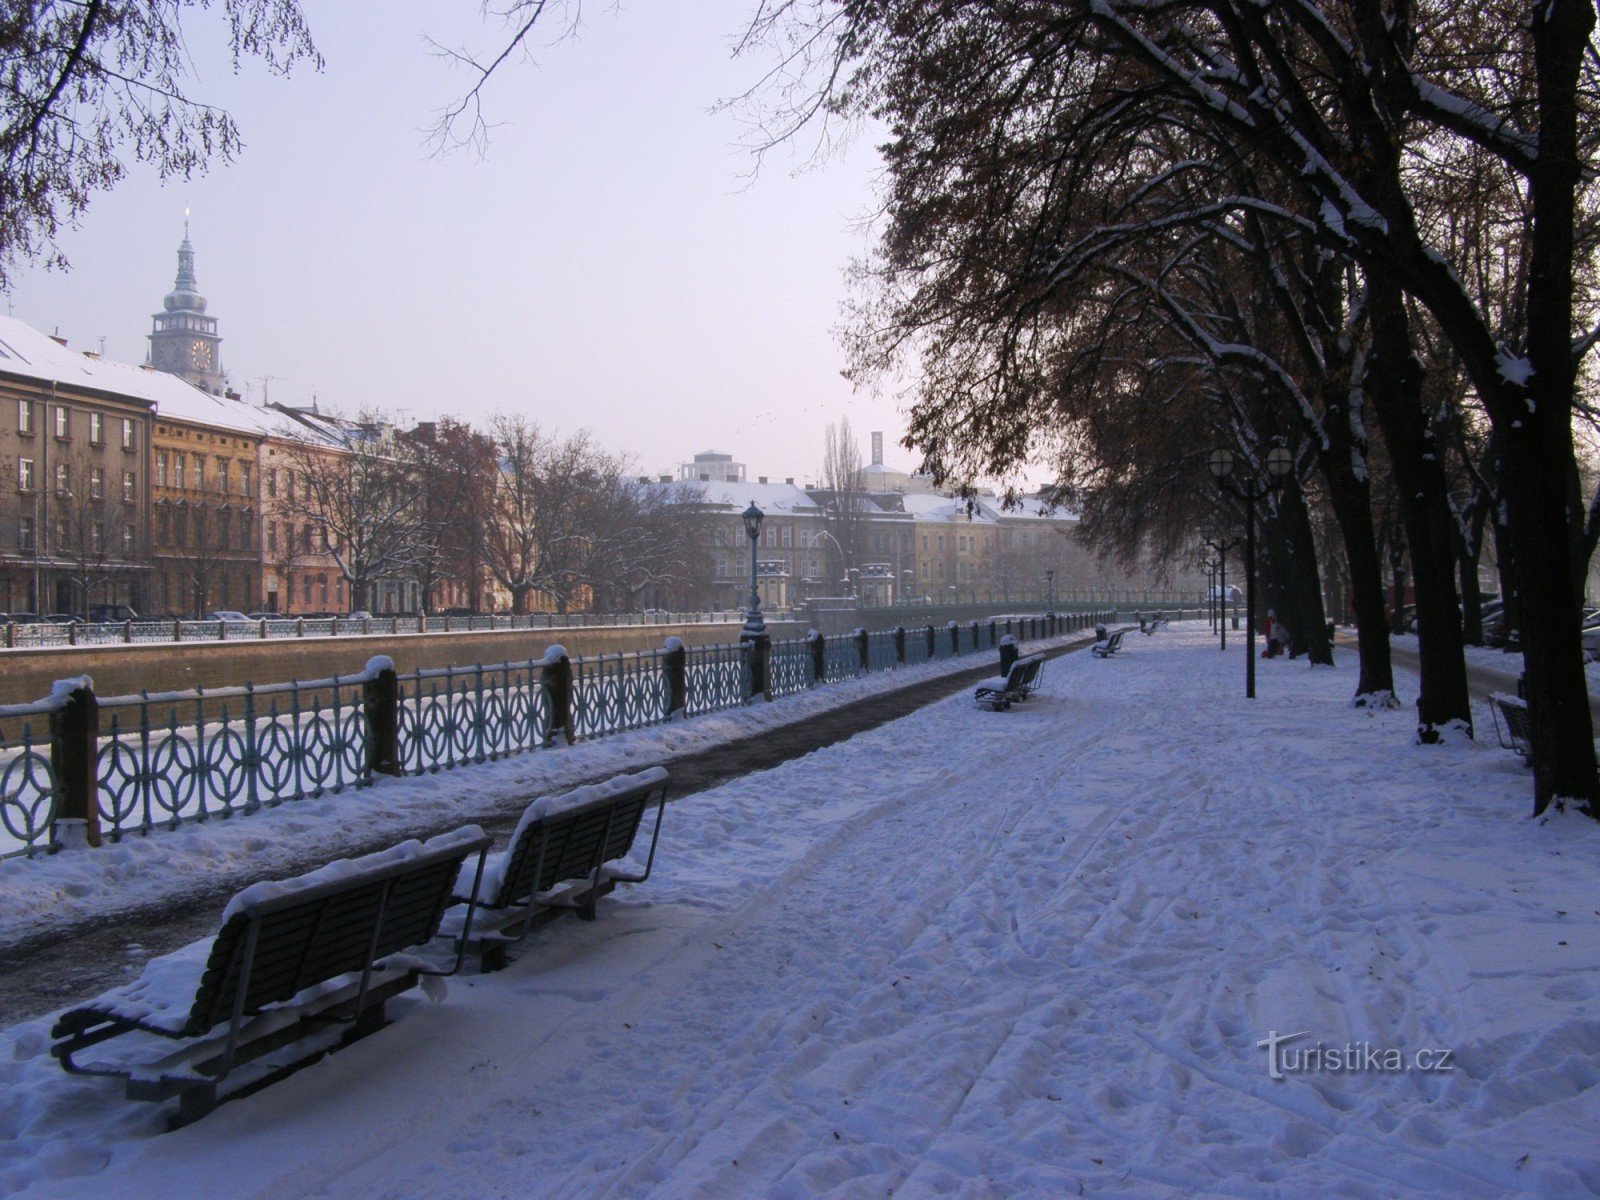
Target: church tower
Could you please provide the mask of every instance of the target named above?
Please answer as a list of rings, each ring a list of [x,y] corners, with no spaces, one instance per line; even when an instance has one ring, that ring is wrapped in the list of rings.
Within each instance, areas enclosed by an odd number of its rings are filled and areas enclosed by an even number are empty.
[[[178,271],[174,288],[164,299],[164,311],[153,315],[149,363],[157,369],[177,375],[209,392],[221,392],[223,387],[219,349],[221,340],[217,333],[217,318],[206,314],[207,300],[199,293],[194,268],[194,254],[186,218],[184,238],[178,250]]]

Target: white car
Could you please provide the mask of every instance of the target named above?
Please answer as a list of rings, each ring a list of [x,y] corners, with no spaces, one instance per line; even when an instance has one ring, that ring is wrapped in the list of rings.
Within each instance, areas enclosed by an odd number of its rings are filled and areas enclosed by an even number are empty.
[[[209,620],[227,623],[248,623],[250,619],[242,612],[234,610],[219,610],[211,612]]]

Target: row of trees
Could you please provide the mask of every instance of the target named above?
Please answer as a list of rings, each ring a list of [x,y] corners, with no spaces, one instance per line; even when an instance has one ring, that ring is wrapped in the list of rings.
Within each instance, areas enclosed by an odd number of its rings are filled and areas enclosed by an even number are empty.
[[[611,611],[633,611],[660,593],[675,591],[705,572],[703,539],[696,536],[694,499],[681,488],[646,484],[636,477],[625,460],[598,447],[586,431],[560,437],[522,416],[497,416],[485,432],[450,418],[403,432],[371,413],[352,422],[323,422],[323,435],[293,442],[265,507],[282,517],[284,532],[268,531],[267,556],[284,579],[318,556],[330,557],[349,584],[353,608],[367,608],[374,582],[388,577],[414,580],[425,603],[435,608],[444,583],[465,580],[472,609],[490,607],[482,587],[491,579],[511,595],[513,612],[528,612],[536,598],[562,612],[582,603]]]
[[[820,85],[779,102],[791,129],[820,112],[873,116],[887,127],[885,217],[874,258],[862,268],[850,343],[858,374],[875,375],[915,360],[922,374],[909,437],[938,475],[959,480],[1050,460],[1093,537],[1128,554],[1151,542],[1183,554],[1194,543],[1197,511],[1229,520],[1204,464],[1210,448],[1224,445],[1257,472],[1271,446],[1290,446],[1297,462],[1290,486],[1268,504],[1264,576],[1307,633],[1322,628],[1316,514],[1332,517],[1360,631],[1360,701],[1392,703],[1378,530],[1409,559],[1421,639],[1420,739],[1471,725],[1456,577],[1465,578],[1469,621],[1486,525],[1524,638],[1537,809],[1565,799],[1598,814],[1595,752],[1579,646],[1580,602],[1600,506],[1583,503],[1574,438],[1594,321],[1596,73],[1589,0],[1507,3],[1200,0],[1176,7],[1135,0],[1075,0],[1051,5],[795,0],[763,7],[752,32],[822,70]]]

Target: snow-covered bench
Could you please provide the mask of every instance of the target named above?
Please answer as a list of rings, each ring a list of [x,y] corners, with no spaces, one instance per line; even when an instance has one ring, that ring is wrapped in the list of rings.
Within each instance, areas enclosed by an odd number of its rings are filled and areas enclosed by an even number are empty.
[[[1168,623],[1168,619],[1162,613],[1158,612],[1147,619],[1142,613],[1139,617],[1139,624],[1140,632],[1149,636]]]
[[[1119,629],[1091,646],[1091,653],[1097,657],[1108,658],[1117,653],[1120,648],[1125,629]]]
[[[1489,696],[1491,713],[1501,745],[1524,757],[1528,755],[1531,730],[1526,702],[1522,698],[1501,693],[1493,693]]]
[[[52,1053],[69,1073],[123,1078],[128,1099],[160,1101],[177,1094],[180,1103],[168,1127],[182,1126],[208,1113],[218,1102],[218,1085],[237,1068],[290,1046],[288,1053],[247,1073],[258,1077],[317,1057],[336,1045],[381,1028],[385,1001],[413,987],[421,976],[452,973],[405,952],[434,938],[463,867],[477,874],[492,840],[474,825],[422,842],[412,841],[356,859],[338,861],[293,879],[255,884],[240,892],[226,905],[216,937],[149,961],[140,977],[60,1016],[52,1029]]]
[[[1039,685],[1045,660],[1043,654],[1032,654],[1015,660],[1006,675],[994,677],[977,685],[974,697],[975,706],[988,711],[997,711],[1008,709],[1012,703],[1025,700]]]
[[[596,901],[622,883],[643,883],[650,875],[659,835],[668,776],[665,768],[656,767],[532,802],[523,814],[505,850],[489,858],[480,885],[463,869],[456,888],[457,899],[479,898],[455,931],[461,951],[476,946],[482,970],[494,970],[506,965],[506,947],[569,908],[588,921],[594,919]],[[647,809],[655,803],[656,818],[643,871],[628,872],[610,865],[628,856]]]

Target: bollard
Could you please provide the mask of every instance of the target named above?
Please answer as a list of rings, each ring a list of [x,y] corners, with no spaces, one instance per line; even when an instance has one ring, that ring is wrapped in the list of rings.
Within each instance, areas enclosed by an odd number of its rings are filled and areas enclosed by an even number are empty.
[[[897,625],[894,630],[896,655],[897,663],[902,664],[906,663],[906,628],[902,625]]]
[[[541,682],[549,701],[550,723],[545,745],[552,745],[558,730],[569,745],[575,740],[571,725],[571,706],[572,672],[571,663],[564,648],[559,646],[551,646],[546,651],[541,672]]]
[[[812,629],[805,635],[811,658],[811,682],[813,686],[823,683],[826,677],[826,646],[824,637],[818,630]]]
[[[870,644],[868,631],[863,628],[859,628],[853,633],[857,644],[860,673],[865,673],[869,670]]]
[[[363,684],[363,709],[370,735],[367,762],[369,775],[401,776],[403,772],[399,759],[399,699],[397,675],[392,660],[379,657],[368,662],[368,675]]]
[[[768,634],[746,635],[741,638],[741,646],[746,647],[750,658],[750,677],[751,691],[746,700],[752,700],[759,696],[764,699],[770,701],[769,661],[771,640],[769,635]]]
[[[1008,634],[999,644],[999,666],[1001,676],[1007,675],[1019,656],[1019,650],[1016,638]]]
[[[954,620],[950,620],[948,627],[951,644],[951,651],[953,656],[958,656],[960,652],[959,639],[959,624]]]
[[[61,827],[52,831],[54,839],[61,843],[76,842],[76,830],[81,830],[87,846],[101,845],[98,800],[97,764],[98,750],[98,703],[88,676],[56,682],[53,694],[58,696],[65,692],[65,701],[50,714],[50,757],[57,788],[57,802],[53,820]]]
[[[687,654],[685,645],[678,637],[668,637],[664,642],[663,669],[668,688],[668,720],[687,717]]]

